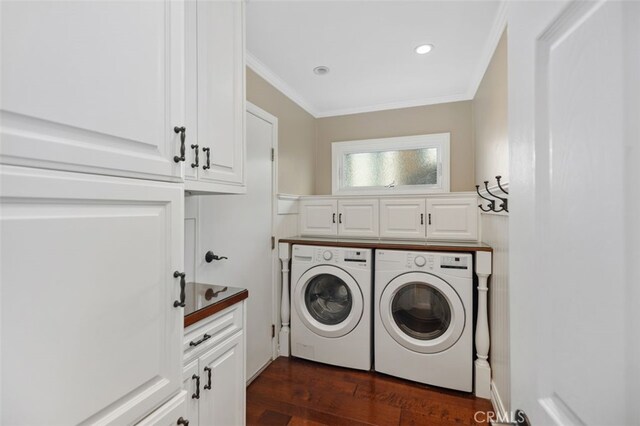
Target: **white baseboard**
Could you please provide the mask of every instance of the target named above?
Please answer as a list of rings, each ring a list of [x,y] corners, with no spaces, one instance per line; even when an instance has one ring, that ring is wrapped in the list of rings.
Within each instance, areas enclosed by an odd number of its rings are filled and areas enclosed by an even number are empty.
[[[497,419],[508,419],[508,414],[501,399],[498,388],[496,386],[495,382],[491,379],[490,394],[490,398],[494,411],[497,415]]]

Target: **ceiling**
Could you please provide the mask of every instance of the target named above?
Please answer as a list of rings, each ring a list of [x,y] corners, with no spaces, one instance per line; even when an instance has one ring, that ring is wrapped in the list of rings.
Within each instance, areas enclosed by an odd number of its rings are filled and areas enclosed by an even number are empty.
[[[320,117],[472,99],[504,27],[504,1],[326,1],[274,1],[248,0],[247,5],[247,65],[314,116]],[[433,51],[424,55],[415,54],[415,47],[424,43],[433,44]],[[318,66],[328,66],[331,72],[321,76],[314,74],[313,69]]]

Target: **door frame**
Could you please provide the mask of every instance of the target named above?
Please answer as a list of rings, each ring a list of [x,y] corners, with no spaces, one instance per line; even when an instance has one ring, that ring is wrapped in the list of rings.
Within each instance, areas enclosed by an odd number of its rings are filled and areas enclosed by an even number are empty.
[[[272,165],[271,208],[272,212],[271,223],[271,235],[277,239],[276,232],[277,200],[278,176],[278,118],[257,106],[249,101],[245,101],[245,112],[265,121],[272,125]],[[279,271],[280,273],[277,245],[277,240],[274,248],[272,250],[272,299],[271,303],[272,307],[272,324],[275,325],[275,335],[272,339],[272,361],[278,357],[278,351],[279,343],[278,339],[280,322],[279,321],[279,292],[280,288],[279,283]],[[246,133],[246,125],[245,128],[245,143],[247,138]]]

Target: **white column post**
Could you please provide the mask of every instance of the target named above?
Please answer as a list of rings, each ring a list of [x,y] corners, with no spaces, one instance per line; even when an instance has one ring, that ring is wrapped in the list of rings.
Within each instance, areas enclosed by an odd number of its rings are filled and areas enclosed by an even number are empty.
[[[290,309],[289,286],[289,273],[290,247],[290,243],[279,243],[278,251],[280,260],[282,265],[282,283],[281,306],[281,328],[279,334],[279,355],[288,357],[290,354],[290,341],[289,339],[290,329],[289,325],[290,321]]]
[[[488,287],[487,283],[492,271],[492,252],[487,252],[477,251],[476,258],[475,271],[478,277],[478,300],[477,319],[475,335],[475,342],[477,354],[477,358],[475,361],[475,395],[482,398],[490,398],[491,369],[488,359],[490,344],[490,339],[488,317],[487,303]]]

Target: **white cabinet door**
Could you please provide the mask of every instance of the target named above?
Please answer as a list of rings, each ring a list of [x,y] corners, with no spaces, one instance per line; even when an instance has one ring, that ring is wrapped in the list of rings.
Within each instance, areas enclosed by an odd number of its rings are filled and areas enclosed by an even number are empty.
[[[189,421],[189,426],[199,426],[199,402],[202,395],[203,387],[206,383],[206,376],[201,376],[199,371],[198,360],[195,360],[184,367],[183,374],[183,388],[186,392],[186,402],[185,413],[186,417]]]
[[[188,3],[187,14],[188,30],[187,41],[187,70],[188,76],[187,99],[188,105],[187,120],[197,125],[197,142],[199,153],[198,182],[187,182],[187,189],[198,191],[231,192],[244,192],[245,139],[244,134],[245,71],[244,66],[244,3],[239,1],[198,1]],[[191,168],[191,162],[185,168]],[[197,84],[194,90],[193,81]]]
[[[0,245],[0,268],[2,327],[1,343],[2,347],[2,424],[25,424],[134,423],[180,390],[182,382],[181,349],[183,310],[173,306],[179,295],[179,278],[174,278],[174,272],[183,268],[183,191],[181,185],[9,166],[0,168],[1,189],[0,222],[2,233]]]
[[[164,426],[187,425],[191,426],[195,423],[187,416],[186,407],[186,403],[189,396],[184,390],[174,397],[137,424],[137,426]]]
[[[401,199],[380,199],[380,237],[385,238],[408,239],[425,239],[425,200],[421,198],[406,198]]]
[[[174,132],[174,126],[184,126],[184,14],[182,1],[148,1],[111,2],[53,1],[31,2],[11,1],[2,3],[1,20],[2,57],[1,76],[2,107],[0,111],[2,147],[0,153],[0,163],[160,180],[181,181],[182,162],[175,163],[174,156],[180,152],[180,136]]]
[[[299,230],[300,235],[315,236],[337,236],[337,199],[310,199],[308,200],[301,200],[299,214],[300,217]]]
[[[214,426],[245,425],[245,390],[246,386],[245,373],[244,338],[242,331],[235,335],[199,358],[199,369],[201,377],[205,377],[208,384],[208,373],[207,368],[211,370],[211,389],[203,390],[200,402],[200,421],[201,425]]]
[[[462,197],[460,198],[440,198],[433,199],[427,198],[426,202],[427,214],[427,240],[453,240],[474,241],[478,239],[478,203],[476,197]]]
[[[378,238],[379,234],[379,203],[377,199],[346,199],[338,201],[338,234],[342,237]]]

